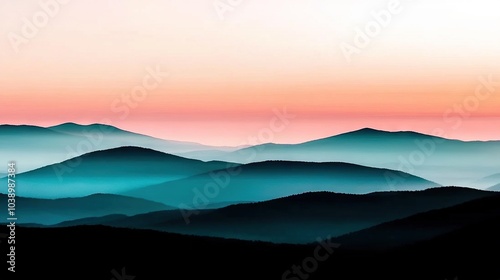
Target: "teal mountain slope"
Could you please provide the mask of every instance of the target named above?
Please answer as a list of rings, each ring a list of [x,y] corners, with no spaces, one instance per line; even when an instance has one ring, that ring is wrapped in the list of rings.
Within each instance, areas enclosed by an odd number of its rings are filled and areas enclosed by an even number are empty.
[[[56,164],[19,174],[15,177],[18,183],[17,195],[36,198],[53,198],[76,197],[84,196],[96,193],[117,193],[158,183],[187,177],[227,167],[228,163],[215,161],[205,162],[180,157],[148,149],[136,147],[121,147],[107,150],[93,152]],[[4,177],[0,182],[6,181]]]
[[[264,144],[227,153],[220,153],[218,157],[210,153],[211,159],[216,159],[242,163],[277,160],[327,162],[348,162],[362,165],[404,171],[446,185],[469,185],[470,182],[497,172],[500,165],[500,141],[462,141],[442,138],[409,131],[391,132],[366,128],[360,130],[298,144]],[[196,151],[189,154],[191,158],[197,158]]]
[[[122,194],[129,196],[142,198],[184,208],[203,208],[207,204],[244,201],[254,202],[268,200],[306,192],[327,191],[342,193],[362,194],[378,191],[403,190],[420,190],[438,186],[437,184],[412,175],[400,172],[345,163],[323,163],[276,161],[268,161],[243,165],[234,170],[222,170],[215,172],[211,172],[130,191]]]
[[[214,210],[204,210],[197,212],[165,211],[143,214],[132,217],[117,216],[73,221],[60,224],[59,226],[92,225],[98,224],[124,227],[152,229],[192,235],[207,236],[276,242],[277,243],[312,243],[319,236],[337,236],[371,227],[381,223],[403,218],[419,213],[435,209],[440,209],[476,199],[496,195],[496,193],[464,188],[447,187],[429,189],[424,191],[404,192],[385,192],[362,195],[353,195],[322,192],[302,194],[264,202],[236,205]]]
[[[156,138],[119,129],[112,126],[99,124],[83,125],[72,123],[63,124],[46,128],[42,127],[25,125],[0,125],[0,154],[7,160],[17,161],[20,173],[66,160],[94,151],[109,149],[124,146],[137,146],[156,150],[172,154],[178,154],[192,151],[211,150],[232,150],[224,147],[211,147],[195,143],[166,140]]]
[[[475,187],[484,189],[489,188],[495,185],[500,183],[500,173],[496,173],[482,178],[471,183],[470,185],[474,186]]]
[[[489,188],[488,189],[488,190],[495,191],[500,191],[500,183],[496,185]]]

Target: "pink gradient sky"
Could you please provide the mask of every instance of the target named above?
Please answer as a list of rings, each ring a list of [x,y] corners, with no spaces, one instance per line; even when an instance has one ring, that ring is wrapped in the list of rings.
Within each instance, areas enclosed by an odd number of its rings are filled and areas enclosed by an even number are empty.
[[[66,5],[16,53],[8,38],[11,33],[21,34],[23,17],[30,18],[41,9],[37,2],[0,1],[0,25],[5,36],[0,42],[0,123],[49,126],[65,122],[89,123],[108,122],[121,128],[166,139],[193,141],[213,145],[232,145],[249,144],[248,140],[267,128],[274,117],[273,110],[286,108],[294,117],[284,130],[275,132],[271,141],[283,143],[295,143],[366,127],[388,130],[411,130],[432,134],[441,129],[446,137],[468,140],[500,139],[500,84],[486,99],[470,103],[480,82],[478,78],[490,76],[500,82],[500,40],[497,29],[500,24],[498,1],[489,0],[469,1],[401,1],[402,13],[393,16],[391,23],[348,63],[338,46],[343,42],[353,43],[355,27],[362,27],[372,19],[370,12],[385,9],[388,1],[318,1],[278,0],[271,3],[246,1],[227,14],[224,22],[219,19],[210,1],[125,1],[105,0],[73,1]],[[135,102],[126,117],[116,110],[116,100],[131,94],[132,88],[142,83],[147,67],[157,67],[170,73],[143,101]],[[468,106],[463,113],[457,112],[464,104]]]

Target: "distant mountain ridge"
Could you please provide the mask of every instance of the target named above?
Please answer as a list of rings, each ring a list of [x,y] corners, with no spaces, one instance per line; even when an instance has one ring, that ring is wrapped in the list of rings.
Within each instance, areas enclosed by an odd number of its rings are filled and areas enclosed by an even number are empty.
[[[367,166],[404,171],[439,183],[443,185],[456,185],[471,186],[468,183],[496,172],[500,162],[500,141],[469,141],[453,140],[410,131],[392,132],[366,128],[329,137],[296,144],[264,144],[246,148],[227,153],[212,153],[208,155],[213,159],[244,163],[274,160],[321,162],[347,162]],[[204,154],[200,153],[198,158],[196,152],[189,152],[189,157],[203,159]]]
[[[137,147],[121,147],[105,150],[92,152],[57,164],[44,167],[18,175],[22,180],[23,188],[19,188],[17,194],[24,197],[47,198],[53,198],[76,197],[90,195],[96,193],[117,193],[153,184],[187,177],[233,166],[231,163],[214,161],[208,162],[184,158],[149,149]],[[5,178],[0,181],[5,181]]]
[[[179,208],[195,208],[199,205],[237,201],[257,202],[313,191],[330,191],[340,193],[362,194],[378,191],[401,190],[420,190],[440,186],[435,183],[413,175],[391,170],[375,168],[340,162],[319,163],[307,162],[277,161],[268,161],[237,166],[238,174],[231,175],[226,170],[222,170],[201,174],[178,180],[172,181],[124,192],[123,195],[142,198],[174,206],[185,205]],[[394,182],[393,178],[402,179]]]
[[[318,162],[346,162],[361,165],[403,171],[445,185],[455,185],[485,188],[493,185],[484,186],[480,182],[476,187],[475,182],[482,178],[498,172],[497,168],[500,164],[500,141],[464,141],[443,138],[410,131],[391,132],[369,128],[365,128],[350,132],[297,144],[263,144],[247,148],[229,147],[211,147],[195,143],[164,140],[123,130],[112,126],[100,124],[83,125],[72,123],[65,123],[47,128],[27,125],[0,125],[0,153],[7,158],[19,162],[18,172],[23,172],[63,161],[94,151],[127,146],[137,146],[156,150],[171,154],[207,161],[215,160],[242,163],[248,163],[275,160]]]
[[[202,145],[197,143],[165,140],[123,130],[113,126],[101,124],[82,125],[73,123],[66,123],[49,127],[48,128],[28,125],[0,125],[0,154],[9,160],[19,161],[19,172],[24,172],[73,158],[90,152],[126,146],[137,146],[156,150],[172,154],[178,154],[195,151],[208,150],[232,150],[227,147],[214,147]]]

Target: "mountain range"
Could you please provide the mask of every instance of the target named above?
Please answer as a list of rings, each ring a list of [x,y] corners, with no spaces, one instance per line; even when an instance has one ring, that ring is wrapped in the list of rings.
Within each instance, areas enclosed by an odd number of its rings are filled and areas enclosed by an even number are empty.
[[[105,225],[117,227],[151,229],[191,235],[207,236],[272,242],[277,243],[290,243],[304,244],[314,242],[317,236],[340,236],[372,227],[387,222],[408,217],[415,214],[437,209],[441,209],[485,197],[496,196],[497,193],[464,188],[447,187],[415,191],[380,192],[363,195],[340,194],[324,192],[306,193],[264,202],[234,205],[218,209],[193,212],[174,210],[141,214],[130,217],[119,215],[100,217],[63,222],[56,226],[63,227],[85,225]]]
[[[281,144],[269,143],[246,147],[214,147],[188,142],[165,140],[123,130],[112,126],[102,124],[80,125],[72,122],[49,127],[0,125],[0,151],[7,160],[18,161],[18,172],[24,172],[74,158],[91,152],[127,146],[143,147],[178,156],[205,161],[217,160],[242,164],[274,160],[316,162],[343,162],[378,168],[383,168],[400,171],[424,178],[442,185],[456,185],[486,189],[500,182],[496,181],[488,185],[480,179],[499,173],[496,167],[500,165],[500,141],[465,141],[449,139],[408,131],[391,132],[368,128],[296,144]]]
[[[414,227],[403,233],[410,236],[419,235],[424,238],[409,238],[410,244],[390,246],[383,250],[379,247],[372,247],[380,236],[366,242],[366,247],[355,249],[346,239],[345,244],[323,239],[314,243],[303,245],[277,244],[261,242],[193,236],[146,230],[117,228],[104,226],[79,226],[60,228],[29,228],[20,226],[16,229],[17,237],[25,243],[15,252],[23,257],[24,264],[37,271],[51,265],[57,256],[71,256],[77,252],[80,257],[94,260],[91,265],[70,257],[59,258],[60,269],[51,272],[51,276],[61,278],[77,271],[80,277],[91,278],[101,274],[103,278],[111,278],[115,275],[153,279],[174,268],[181,272],[183,278],[200,278],[216,274],[221,279],[234,279],[234,270],[244,272],[247,279],[300,279],[296,273],[308,276],[308,279],[410,279],[414,280],[425,279],[433,280],[454,279],[498,279],[500,272],[495,255],[499,249],[500,219],[499,215],[489,215],[482,210],[481,203],[485,203],[493,211],[498,213],[498,196],[482,198],[449,208],[424,213],[430,227],[438,227],[442,221],[447,229],[438,235],[425,235],[426,231]],[[0,234],[7,234],[8,227],[0,227]],[[166,251],[170,255],[161,258],[157,257]],[[23,269],[19,269],[19,275],[29,274]],[[470,219],[474,215],[479,215],[477,222]],[[412,217],[419,224],[424,220]],[[451,218],[457,226],[446,221]],[[233,270],[221,269],[230,266]],[[434,217],[437,221],[430,225]],[[149,253],[144,253],[146,247]]]
[[[499,251],[500,195],[500,141],[460,141],[408,131],[390,132],[368,128],[297,144],[266,143],[254,146],[228,147],[213,147],[195,143],[164,140],[123,130],[109,125],[67,123],[49,127],[0,125],[0,152],[5,162],[16,161],[16,232],[20,272],[25,265],[32,271],[55,264],[55,273],[91,278],[123,278],[124,270],[145,279],[161,276],[174,268],[187,279],[204,277],[266,279],[428,279],[493,279],[498,267],[490,255]],[[245,275],[229,275],[221,266],[235,269]],[[7,186],[6,168],[0,174],[0,185]],[[6,194],[0,194],[0,204],[10,204]],[[92,259],[92,263],[76,261],[75,254],[84,259]],[[0,230],[0,238],[8,233],[4,225]],[[0,218],[8,224],[6,211]]]
[[[60,198],[85,196],[97,193],[117,193],[162,182],[188,177],[197,174],[205,173],[209,171],[222,169],[235,165],[230,163],[214,161],[208,162],[183,158],[149,149],[134,147],[121,147],[107,150],[93,152],[59,163],[47,166],[17,175],[17,179],[23,187],[16,190],[19,196],[38,198]],[[0,181],[6,183],[5,178]]]
[[[448,139],[409,131],[391,132],[366,128],[355,131],[320,139],[297,144],[263,144],[234,151],[222,153],[215,151],[207,155],[212,159],[243,163],[276,160],[323,162],[346,162],[369,166],[402,171],[434,181],[442,185],[454,185],[469,186],[478,179],[498,172],[497,168],[500,164],[500,141],[465,141]],[[192,158],[205,159],[206,152],[202,153],[192,152],[184,155]]]
[[[0,125],[0,152],[5,159],[18,162],[18,172],[25,172],[48,165],[53,164],[95,151],[115,148],[125,146],[137,146],[156,150],[172,154],[183,153],[191,151],[210,150],[218,149],[223,150],[233,150],[237,148],[207,146],[196,143],[167,140],[160,139],[123,130],[113,126],[101,124],[82,125],[73,123],[65,123],[56,126],[44,127],[25,125]]]
[[[380,191],[401,190],[419,190],[440,186],[435,183],[406,173],[339,162],[323,163],[280,161],[268,161],[238,166],[236,170],[218,170],[182,179],[131,190],[120,194],[145,199],[183,208],[189,208],[203,209],[208,204],[244,201],[255,202],[269,200],[306,192],[323,191],[358,194]]]

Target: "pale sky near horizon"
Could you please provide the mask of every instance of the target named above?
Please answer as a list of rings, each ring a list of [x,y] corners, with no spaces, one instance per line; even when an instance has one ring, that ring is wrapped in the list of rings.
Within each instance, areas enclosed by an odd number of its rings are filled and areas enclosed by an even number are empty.
[[[48,126],[66,122],[89,123],[106,122],[121,128],[166,139],[191,141],[214,145],[233,145],[248,144],[248,139],[272,131],[272,137],[266,137],[264,142],[295,143],[367,127],[388,130],[412,130],[433,135],[439,128],[446,137],[468,140],[500,139],[500,2],[493,0],[463,1],[402,0],[397,2],[373,0],[310,0],[243,1],[220,16],[215,9],[213,0],[130,1],[124,0],[72,0],[51,9],[52,13],[43,24],[45,9],[36,1],[16,1],[0,0],[0,123]],[[386,21],[363,45],[355,44],[357,28],[373,27],[374,15],[387,11],[390,5],[397,7]],[[285,109],[293,116],[282,130],[272,130],[271,124],[276,117],[273,111]],[[147,79],[149,87],[143,100],[134,99],[131,93]],[[358,48],[348,61],[341,47],[347,45]],[[161,74],[155,81],[147,69],[157,69]],[[34,22],[36,31],[29,30],[29,25]]]

